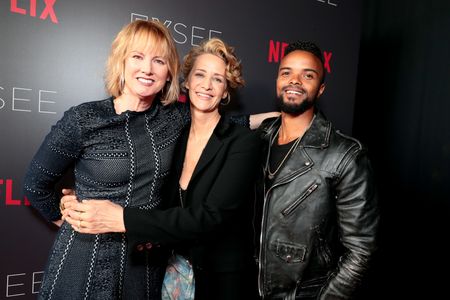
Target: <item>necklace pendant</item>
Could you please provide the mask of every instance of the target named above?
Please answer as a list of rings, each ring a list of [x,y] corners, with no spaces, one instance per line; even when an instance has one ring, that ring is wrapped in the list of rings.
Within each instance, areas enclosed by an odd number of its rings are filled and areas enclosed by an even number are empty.
[[[268,173],[267,177],[271,180],[273,180],[274,176],[274,174],[272,174]]]

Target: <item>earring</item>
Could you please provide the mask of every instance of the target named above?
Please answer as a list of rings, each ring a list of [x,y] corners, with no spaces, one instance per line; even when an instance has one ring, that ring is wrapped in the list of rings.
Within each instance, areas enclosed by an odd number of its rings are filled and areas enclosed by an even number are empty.
[[[220,104],[226,106],[224,105],[228,105],[229,104],[231,100],[230,98],[230,94],[228,92],[226,97],[227,101],[226,102],[221,101],[224,100],[224,99],[221,100]]]
[[[125,83],[125,81],[123,73],[120,75],[119,83],[119,87],[121,92],[123,92],[124,87]]]

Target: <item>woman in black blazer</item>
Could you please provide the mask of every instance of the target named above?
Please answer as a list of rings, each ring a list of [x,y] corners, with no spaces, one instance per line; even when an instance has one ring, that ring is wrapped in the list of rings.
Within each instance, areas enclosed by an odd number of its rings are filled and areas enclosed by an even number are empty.
[[[229,102],[230,91],[244,84],[241,74],[240,64],[231,48],[218,39],[212,39],[199,46],[193,48],[184,59],[183,70],[185,81],[183,85],[189,92],[191,115],[191,123],[182,131],[174,156],[171,175],[169,176],[166,203],[166,208],[147,210],[132,208],[124,208],[104,200],[93,200],[69,204],[65,202],[65,218],[80,233],[125,232],[128,238],[129,245],[142,249],[156,247],[160,245],[170,245],[176,254],[185,258],[192,264],[195,280],[195,299],[251,299],[256,288],[256,277],[252,272],[252,260],[253,250],[251,222],[253,197],[253,182],[259,159],[259,138],[248,129],[226,121],[219,115],[219,104],[224,101]]]

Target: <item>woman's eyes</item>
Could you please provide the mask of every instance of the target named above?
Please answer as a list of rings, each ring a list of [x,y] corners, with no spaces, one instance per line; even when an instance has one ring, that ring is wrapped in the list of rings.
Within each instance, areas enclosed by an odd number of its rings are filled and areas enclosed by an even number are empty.
[[[152,61],[156,63],[161,65],[165,65],[166,63],[167,62],[163,59],[161,58],[154,58]],[[139,54],[133,54],[131,57],[134,59],[140,60],[144,60],[144,56]]]
[[[221,77],[212,77],[211,80],[217,83],[222,84],[225,82],[225,79]],[[203,73],[201,72],[197,72],[193,74],[196,78],[204,78],[207,76]]]
[[[166,64],[165,60],[161,59],[155,59],[154,61],[159,64],[164,65]]]

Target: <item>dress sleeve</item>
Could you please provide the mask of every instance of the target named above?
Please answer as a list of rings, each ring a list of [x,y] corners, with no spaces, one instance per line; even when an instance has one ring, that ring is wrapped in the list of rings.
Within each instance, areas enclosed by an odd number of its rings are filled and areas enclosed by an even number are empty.
[[[234,115],[230,117],[229,116],[229,121],[232,123],[238,124],[247,128],[254,130],[259,128],[266,120],[271,119],[278,117],[279,117],[280,113],[280,112],[275,111],[271,111],[271,112],[260,113],[248,115]]]
[[[188,103],[186,102],[182,102],[178,101],[174,103],[173,104],[173,105],[175,108],[180,114],[184,124],[185,124],[189,123],[191,119],[190,112],[190,107]]]
[[[50,132],[43,141],[28,167],[24,180],[23,191],[33,207],[37,209],[42,216],[49,221],[54,221],[60,219],[61,215],[59,209],[60,193],[55,190],[55,186],[78,157],[81,150],[81,137],[77,115],[74,107],[65,112],[63,117],[52,127]]]
[[[232,123],[240,125],[247,128],[250,128],[250,115],[246,114],[248,115],[233,115],[228,118],[229,122]]]

